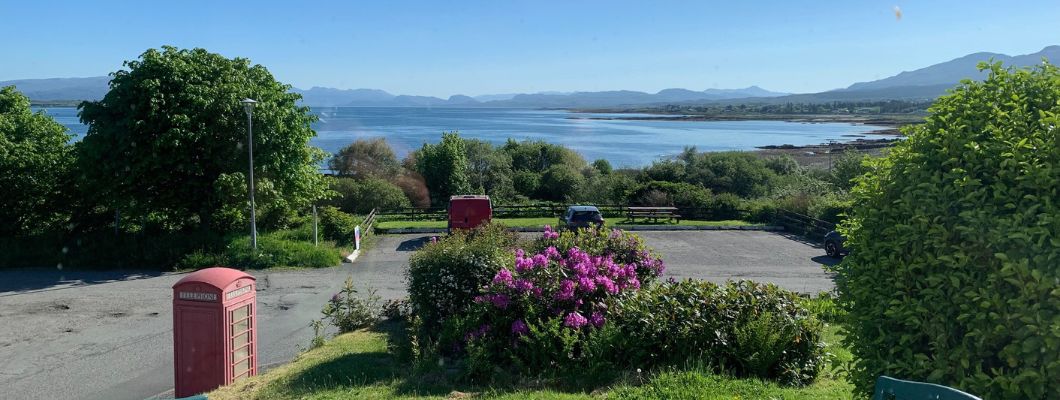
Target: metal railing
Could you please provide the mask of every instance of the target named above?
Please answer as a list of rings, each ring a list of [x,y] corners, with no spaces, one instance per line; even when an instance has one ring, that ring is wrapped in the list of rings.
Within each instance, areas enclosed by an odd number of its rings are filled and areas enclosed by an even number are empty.
[[[377,214],[377,209],[373,208],[365,217],[362,222],[364,226],[364,231],[365,235],[369,234],[375,222]]]
[[[784,227],[786,231],[805,236],[810,239],[817,240],[823,239],[826,234],[835,229],[836,224],[805,215],[782,209],[778,209],[776,213],[776,223]]]

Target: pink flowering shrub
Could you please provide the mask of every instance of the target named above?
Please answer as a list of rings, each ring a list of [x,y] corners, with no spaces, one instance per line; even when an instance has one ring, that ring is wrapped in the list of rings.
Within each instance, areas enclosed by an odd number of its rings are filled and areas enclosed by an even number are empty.
[[[466,319],[461,320],[466,345],[480,347],[473,353],[503,363],[512,362],[526,370],[539,370],[557,362],[574,361],[585,357],[586,349],[584,343],[594,331],[605,327],[613,298],[639,290],[646,280],[653,280],[662,272],[662,263],[651,255],[638,241],[629,241],[632,236],[617,232],[601,236],[584,230],[580,235],[586,235],[597,253],[590,253],[578,247],[572,233],[559,233],[548,228],[537,244],[560,241],[566,235],[570,246],[562,250],[552,245],[532,254],[520,249],[515,250],[513,267],[500,269],[475,299]],[[614,249],[635,262],[623,263],[616,261]],[[626,247],[615,246],[616,242]],[[598,237],[604,241],[596,243]]]
[[[616,229],[585,230],[557,232],[546,225],[544,234],[529,246],[530,251],[538,253],[546,252],[551,246],[556,252],[565,253],[571,249],[576,247],[589,254],[612,257],[615,263],[634,266],[638,274],[638,278],[642,284],[650,283],[664,272],[665,268],[663,261],[652,253],[650,249],[645,246],[639,236]]]
[[[472,305],[473,298],[481,293],[482,287],[490,282],[497,271],[512,266],[512,248],[516,238],[502,226],[492,224],[468,231],[460,230],[440,240],[432,239],[410,257],[407,279],[411,310],[416,318],[419,339],[428,342],[435,341],[445,320],[461,315]],[[503,298],[497,298],[498,305],[504,302]]]

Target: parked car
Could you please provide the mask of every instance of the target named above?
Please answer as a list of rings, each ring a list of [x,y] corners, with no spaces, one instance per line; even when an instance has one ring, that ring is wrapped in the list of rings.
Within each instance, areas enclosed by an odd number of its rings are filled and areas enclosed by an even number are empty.
[[[574,229],[592,227],[598,228],[602,227],[604,223],[604,219],[598,208],[594,206],[576,205],[568,207],[564,215],[560,217],[559,227],[569,229]]]
[[[849,250],[844,247],[845,239],[841,234],[836,231],[831,231],[824,236],[824,248],[828,256],[838,258],[849,253]]]
[[[454,229],[471,229],[490,222],[492,218],[492,204],[490,198],[484,195],[459,195],[457,196],[451,196],[448,207],[448,218],[447,231],[450,232]]]

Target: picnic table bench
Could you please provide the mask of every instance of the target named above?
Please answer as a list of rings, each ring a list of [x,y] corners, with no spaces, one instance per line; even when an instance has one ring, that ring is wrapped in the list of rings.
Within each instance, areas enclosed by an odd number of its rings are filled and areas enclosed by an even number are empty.
[[[677,214],[678,209],[675,207],[644,207],[639,206],[635,207],[627,207],[627,217],[630,222],[635,222],[637,218],[641,218],[645,220],[650,219],[655,223],[658,223],[658,220],[663,218],[677,222],[679,222],[681,216]]]

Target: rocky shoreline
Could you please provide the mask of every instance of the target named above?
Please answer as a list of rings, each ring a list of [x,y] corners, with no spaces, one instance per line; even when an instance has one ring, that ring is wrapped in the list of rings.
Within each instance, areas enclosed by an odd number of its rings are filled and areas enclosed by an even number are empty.
[[[710,115],[685,115],[619,116],[581,116],[573,115],[566,118],[571,119],[606,120],[655,121],[742,121],[759,120],[782,121],[800,123],[848,123],[862,125],[884,126],[896,128],[905,125],[919,123],[919,118],[910,116],[885,116],[837,115],[833,114],[823,115],[788,114],[745,114],[725,115],[714,114]],[[584,111],[573,111],[579,113]]]
[[[792,158],[802,166],[823,169],[829,169],[837,158],[848,152],[855,152],[875,156],[880,155],[902,138],[878,138],[874,139],[860,138],[849,142],[835,142],[812,145],[805,145],[799,146],[787,144],[779,145],[760,146],[752,153],[765,158],[780,156],[788,156]]]

